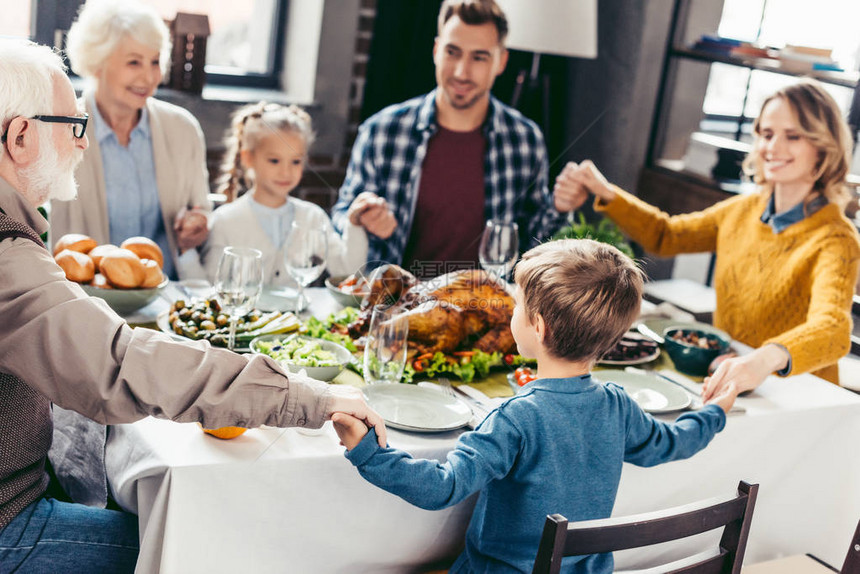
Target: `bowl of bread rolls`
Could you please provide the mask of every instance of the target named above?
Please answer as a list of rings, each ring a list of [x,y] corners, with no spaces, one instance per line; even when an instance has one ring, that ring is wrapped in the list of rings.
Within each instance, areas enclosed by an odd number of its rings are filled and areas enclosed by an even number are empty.
[[[133,313],[152,302],[167,284],[169,279],[162,273],[163,253],[155,242],[145,237],[131,237],[118,246],[110,244],[99,244],[90,237],[82,234],[67,234],[58,239],[53,248],[54,258],[69,280],[79,283],[87,294],[104,299],[110,307],[120,315]]]

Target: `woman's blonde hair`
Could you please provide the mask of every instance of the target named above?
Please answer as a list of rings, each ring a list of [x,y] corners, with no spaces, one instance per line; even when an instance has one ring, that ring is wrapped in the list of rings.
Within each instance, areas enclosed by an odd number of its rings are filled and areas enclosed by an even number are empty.
[[[844,208],[851,196],[845,182],[851,166],[853,142],[850,130],[835,100],[822,86],[819,82],[810,79],[801,81],[779,90],[766,99],[762,106],[762,113],[769,102],[778,98],[784,100],[796,114],[801,131],[800,135],[808,140],[818,151],[818,159],[813,190],[822,194],[828,201]],[[763,166],[757,153],[753,152],[748,155],[743,164],[744,170],[758,185],[769,186],[764,174]],[[752,124],[756,140],[760,137],[760,125],[762,114]]]
[[[304,140],[306,153],[315,138],[310,116],[306,111],[295,105],[285,106],[274,103],[259,102],[242,107],[233,114],[230,132],[225,141],[227,148],[221,167],[217,191],[226,195],[228,203],[239,197],[253,185],[251,176],[242,165],[241,154],[243,150],[253,151],[263,137],[270,134],[284,131],[297,134]]]
[[[135,0],[87,0],[80,10],[77,18],[69,30],[66,50],[73,71],[82,77],[95,78],[103,64],[117,48],[118,44],[126,37],[130,37],[151,49],[159,51],[159,61],[162,74],[168,73],[171,48],[170,32],[156,9]]]

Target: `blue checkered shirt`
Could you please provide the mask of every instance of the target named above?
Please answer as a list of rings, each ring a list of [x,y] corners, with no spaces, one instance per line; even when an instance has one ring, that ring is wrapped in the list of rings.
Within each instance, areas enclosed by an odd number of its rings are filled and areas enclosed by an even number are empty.
[[[435,90],[428,94],[385,108],[364,122],[359,130],[338,200],[332,210],[332,222],[340,233],[347,222],[346,213],[351,203],[360,192],[369,191],[387,200],[399,224],[392,236],[385,241],[369,233],[368,262],[382,261],[400,264],[411,230],[423,164],[429,141],[437,130]],[[485,181],[485,220],[493,219],[517,222],[520,230],[520,249],[521,253],[548,237],[565,222],[565,215],[556,211],[548,187],[548,165],[546,149],[542,134],[536,124],[491,96],[487,117],[482,128],[487,142],[484,167]],[[452,220],[439,225],[455,225],[457,208],[451,205]]]

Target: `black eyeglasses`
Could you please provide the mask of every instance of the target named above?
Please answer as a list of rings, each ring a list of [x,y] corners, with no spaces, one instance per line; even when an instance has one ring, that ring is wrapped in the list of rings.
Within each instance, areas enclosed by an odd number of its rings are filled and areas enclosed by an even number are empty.
[[[89,115],[84,113],[82,117],[76,116],[63,116],[41,115],[34,116],[30,118],[36,120],[49,123],[65,123],[72,124],[73,128],[73,134],[75,138],[80,139],[84,137]],[[8,127],[6,131],[0,138],[0,143],[6,143],[8,134]]]

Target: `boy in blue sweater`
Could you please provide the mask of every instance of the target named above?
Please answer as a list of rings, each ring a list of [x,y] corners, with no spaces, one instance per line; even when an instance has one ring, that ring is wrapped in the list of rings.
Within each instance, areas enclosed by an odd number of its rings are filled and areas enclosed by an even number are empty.
[[[521,355],[537,358],[537,378],[493,412],[472,432],[464,433],[445,463],[413,459],[407,452],[378,446],[374,430],[347,414],[335,414],[332,418],[338,435],[348,450],[346,455],[366,480],[424,509],[438,509],[457,504],[476,491],[481,491],[466,535],[465,548],[449,572],[531,572],[546,515],[559,512],[573,522],[610,517],[624,461],[644,467],[689,457],[704,447],[722,429],[737,393],[732,386],[697,412],[684,413],[672,424],[661,422],[642,411],[619,385],[597,383],[589,373],[595,362],[621,338],[639,312],[643,283],[642,271],[616,248],[589,240],[565,240],[543,244],[525,253],[515,269],[516,305],[510,325]],[[608,573],[614,568],[611,554],[566,558],[563,572]]]

